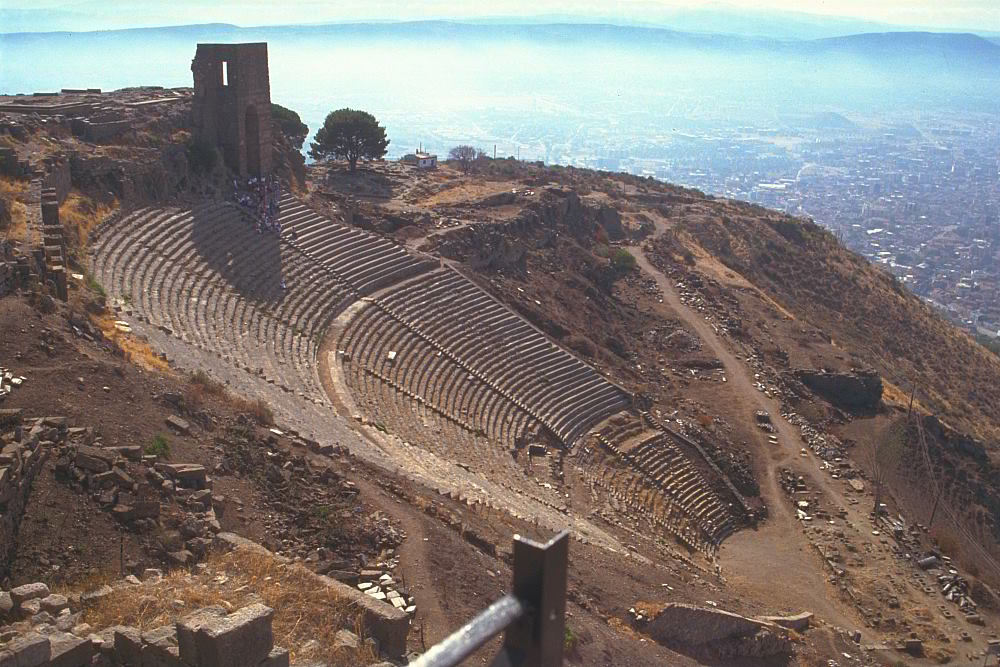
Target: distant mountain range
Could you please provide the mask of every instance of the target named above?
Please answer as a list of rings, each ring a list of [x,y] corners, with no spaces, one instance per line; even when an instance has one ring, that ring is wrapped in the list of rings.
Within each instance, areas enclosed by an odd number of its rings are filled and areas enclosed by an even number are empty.
[[[868,33],[807,40],[786,40],[730,34],[685,32],[658,27],[588,23],[523,23],[435,21],[349,23],[242,27],[221,23],[76,33],[8,33],[0,37],[1,42],[13,47],[20,41],[71,37],[80,45],[88,40],[178,39],[190,41],[245,41],[299,38],[380,39],[434,41],[454,43],[482,40],[523,40],[540,43],[558,43],[579,46],[611,45],[624,48],[685,49],[711,52],[768,54],[800,61],[837,58],[868,61],[885,66],[928,66],[943,69],[983,70],[994,75],[1000,74],[1000,38],[987,39],[971,33],[901,32]]]
[[[679,8],[649,3],[608,3],[608,9],[602,11],[599,6],[575,13],[541,13],[530,15],[488,14],[492,10],[476,3],[452,3],[450,13],[447,2],[399,4],[393,11],[388,0],[370,3],[330,3],[326,6],[270,3],[236,3],[231,0],[221,0],[197,11],[207,24],[234,20],[243,25],[277,25],[299,23],[383,23],[405,21],[449,20],[481,25],[542,24],[606,24],[659,28],[686,32],[727,34],[788,40],[818,39],[864,33],[899,31],[958,32],[970,31],[990,39],[1000,38],[1000,26],[993,26],[994,32],[984,31],[977,23],[966,23],[967,28],[943,25],[911,25],[897,21],[889,23],[859,18],[770,9],[744,9],[718,4],[694,8]],[[162,3],[155,0],[135,0],[129,3],[108,3],[104,0],[11,0],[0,4],[0,32],[17,32],[115,30],[133,27],[177,25],[190,15],[191,2]],[[947,21],[948,11],[941,11],[939,20]]]

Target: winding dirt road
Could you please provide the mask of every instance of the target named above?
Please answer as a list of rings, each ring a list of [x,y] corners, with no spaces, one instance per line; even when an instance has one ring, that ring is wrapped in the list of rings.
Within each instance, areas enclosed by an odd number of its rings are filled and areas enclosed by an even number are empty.
[[[737,589],[774,607],[773,611],[811,611],[831,623],[856,628],[860,622],[853,610],[839,600],[836,590],[828,583],[823,562],[804,534],[792,508],[785,499],[779,483],[778,470],[799,454],[801,443],[798,429],[780,416],[781,407],[778,401],[765,395],[755,387],[752,371],[733,352],[703,315],[683,303],[671,280],[651,264],[642,247],[627,248],[635,258],[640,269],[656,281],[665,302],[683,322],[723,364],[727,380],[726,389],[736,414],[752,422],[755,410],[765,410],[771,415],[779,441],[778,445],[769,444],[763,435],[756,434],[758,458],[764,463],[761,491],[770,513],[766,522],[756,530],[744,530],[726,539],[720,551],[719,560],[723,575]],[[834,497],[842,498],[841,492],[816,479],[829,492],[836,492]],[[658,224],[654,238],[664,232],[666,227]]]

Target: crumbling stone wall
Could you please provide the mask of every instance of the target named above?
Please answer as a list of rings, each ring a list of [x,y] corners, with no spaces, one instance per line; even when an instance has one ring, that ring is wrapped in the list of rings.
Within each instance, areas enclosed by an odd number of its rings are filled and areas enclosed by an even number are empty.
[[[72,177],[69,158],[61,157],[53,157],[45,159],[45,167],[44,174],[41,178],[41,186],[43,190],[50,189],[54,190],[59,205],[64,203],[72,187]]]
[[[18,409],[0,410],[0,429],[2,449],[0,449],[0,578],[6,577],[15,553],[17,531],[25,508],[33,481],[54,443],[64,441],[67,433],[65,418],[44,418],[29,422],[22,422],[22,411]]]
[[[324,575],[315,575],[316,585],[333,589],[339,597],[349,601],[361,614],[361,625],[366,635],[370,636],[377,640],[381,652],[386,655],[399,656],[405,654],[407,637],[409,630],[409,616],[402,610],[364,593],[359,589]],[[219,533],[216,537],[216,545],[221,549],[244,549],[261,553],[282,562],[288,562],[288,560],[269,551],[262,546],[232,533]]]
[[[272,164],[271,118],[267,43],[246,43],[242,44],[198,44],[195,57],[191,65],[194,81],[194,95],[192,103],[192,120],[195,139],[219,148],[227,165],[242,176],[258,176],[270,173]]]
[[[791,641],[783,628],[768,622],[750,618],[719,609],[699,607],[681,603],[670,603],[645,625],[645,631],[658,642],[668,646],[709,656],[721,660],[729,660],[737,658],[762,658],[791,653]]]
[[[115,592],[111,585],[71,598],[51,592],[46,584],[37,582],[16,587],[8,592],[0,592],[0,621],[8,620],[16,622],[0,638],[0,664],[30,667],[80,667],[92,665],[113,667],[289,667],[289,651],[275,646],[272,625],[274,610],[261,603],[251,604],[229,613],[219,605],[196,610],[173,623],[142,632],[131,626],[114,626],[93,632],[89,625],[79,622],[81,608]],[[140,585],[139,580],[121,582],[118,587]]]
[[[858,371],[850,373],[841,373],[803,369],[794,371],[794,377],[815,392],[839,407],[849,410],[872,410],[878,407],[881,400],[883,388],[881,377],[873,371]]]

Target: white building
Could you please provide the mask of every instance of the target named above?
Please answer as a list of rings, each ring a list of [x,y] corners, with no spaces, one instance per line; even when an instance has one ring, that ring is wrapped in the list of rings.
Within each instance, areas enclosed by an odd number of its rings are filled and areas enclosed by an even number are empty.
[[[437,169],[437,155],[420,152],[415,153],[417,168],[426,169]]]

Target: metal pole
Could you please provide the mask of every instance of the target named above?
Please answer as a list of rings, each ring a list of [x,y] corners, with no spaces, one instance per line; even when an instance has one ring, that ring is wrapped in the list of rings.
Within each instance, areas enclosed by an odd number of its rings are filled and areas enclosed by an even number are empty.
[[[943,486],[939,486],[932,509],[932,511],[928,523],[928,530],[932,527],[933,523],[936,513],[943,488]]]
[[[544,545],[515,535],[514,555],[513,592],[518,598],[527,603],[533,613],[523,616],[509,628],[505,636],[504,650],[511,664],[535,667],[547,667],[563,664],[563,651],[565,639],[565,617],[569,531],[564,531]]]
[[[503,646],[491,663],[491,667],[554,667],[563,664],[569,533],[565,530],[544,545],[515,534],[513,554],[514,567],[512,592],[494,603],[464,626],[434,646],[410,664],[416,667],[451,667],[458,664],[506,629]]]
[[[511,593],[495,602],[468,623],[434,646],[411,664],[415,667],[449,667],[459,664],[491,639],[524,615],[526,610],[523,604]]]

